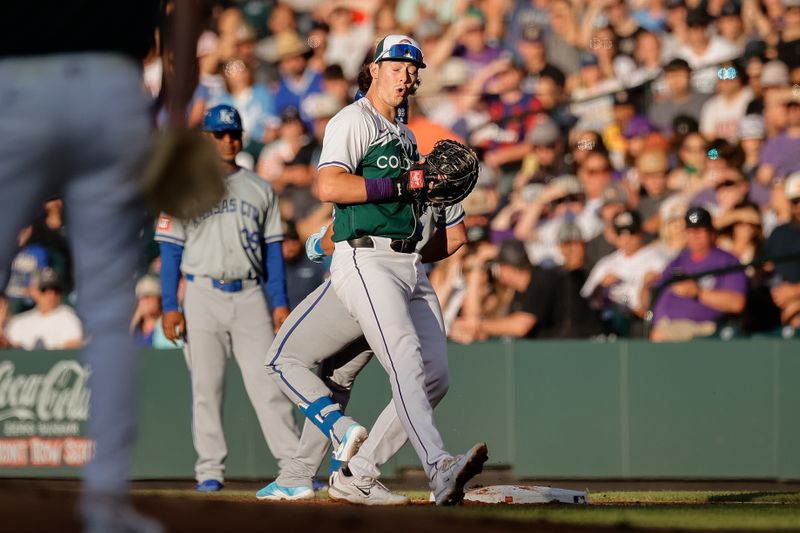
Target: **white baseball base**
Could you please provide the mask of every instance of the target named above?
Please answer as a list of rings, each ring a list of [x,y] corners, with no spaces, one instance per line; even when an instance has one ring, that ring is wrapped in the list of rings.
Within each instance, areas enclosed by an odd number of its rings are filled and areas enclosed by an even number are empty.
[[[576,504],[589,504],[589,492],[537,486],[494,485],[471,490],[465,493],[464,501],[488,504],[536,504],[553,503]]]

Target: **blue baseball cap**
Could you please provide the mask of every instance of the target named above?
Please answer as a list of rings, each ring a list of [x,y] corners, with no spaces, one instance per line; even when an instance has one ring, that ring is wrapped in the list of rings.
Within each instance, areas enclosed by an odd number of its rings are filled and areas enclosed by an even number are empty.
[[[221,104],[208,109],[203,118],[202,125],[203,131],[213,132],[230,131],[243,131],[242,122],[240,115],[234,107],[225,104]]]
[[[392,34],[385,37],[380,41],[376,47],[375,53],[373,61],[376,62],[391,60],[412,62],[420,68],[426,68],[421,47],[418,42],[409,36],[397,34]]]

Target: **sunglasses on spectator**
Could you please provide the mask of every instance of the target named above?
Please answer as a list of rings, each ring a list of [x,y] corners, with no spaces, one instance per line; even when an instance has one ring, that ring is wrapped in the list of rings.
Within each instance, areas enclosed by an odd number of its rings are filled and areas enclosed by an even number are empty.
[[[584,202],[584,196],[581,194],[571,194],[557,199],[552,202],[553,205],[557,205],[565,203],[580,202]]]
[[[591,168],[586,168],[586,172],[591,175],[604,174],[609,172],[611,167],[607,166]]]
[[[217,131],[211,132],[215,139],[221,140],[225,138],[225,136],[229,136],[233,140],[242,140],[242,131]]]
[[[740,181],[730,180],[726,180],[719,183],[715,186],[715,190],[718,190],[729,187],[734,186],[740,183]]]

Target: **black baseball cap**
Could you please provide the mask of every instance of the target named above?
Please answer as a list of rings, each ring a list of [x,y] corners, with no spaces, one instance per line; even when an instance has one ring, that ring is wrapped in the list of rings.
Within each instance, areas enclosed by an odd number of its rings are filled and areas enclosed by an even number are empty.
[[[711,215],[707,210],[701,207],[689,207],[685,216],[685,220],[686,228],[700,228],[713,229],[713,224]]]
[[[703,7],[698,7],[688,11],[686,19],[686,23],[688,27],[697,26],[702,26],[704,27],[710,25],[712,18]]]
[[[633,210],[625,210],[615,216],[612,222],[614,228],[617,234],[620,234],[626,232],[630,234],[639,234],[641,231],[642,219],[638,212]]]
[[[739,17],[741,13],[741,9],[739,5],[732,1],[727,1],[721,7],[719,17],[730,16],[734,16]]]
[[[522,242],[516,239],[509,239],[502,242],[497,256],[494,262],[501,265],[507,265],[522,269],[531,269],[532,265]]]
[[[679,58],[674,58],[664,65],[663,69],[665,72],[669,72],[682,70],[684,71],[691,72],[691,67],[685,59]]]

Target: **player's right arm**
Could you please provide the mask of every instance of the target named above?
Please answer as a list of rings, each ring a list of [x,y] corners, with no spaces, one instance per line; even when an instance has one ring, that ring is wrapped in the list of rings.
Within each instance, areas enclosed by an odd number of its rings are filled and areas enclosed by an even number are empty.
[[[178,287],[181,275],[180,267],[181,263],[185,236],[181,222],[163,214],[159,219],[157,225],[155,239],[159,244],[161,261],[160,276],[162,295],[162,326],[165,337],[174,344],[185,337],[185,321],[183,313],[179,310],[178,293]]]
[[[360,166],[370,144],[374,142],[379,134],[373,118],[366,113],[360,106],[353,104],[340,111],[326,126],[320,158],[316,183],[316,192],[320,201],[341,204],[355,204],[381,201],[396,198],[412,201],[420,199],[424,192],[424,181],[412,180],[412,172],[407,172],[400,177],[395,174],[368,180],[355,173]]]

